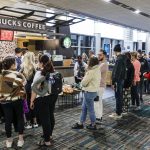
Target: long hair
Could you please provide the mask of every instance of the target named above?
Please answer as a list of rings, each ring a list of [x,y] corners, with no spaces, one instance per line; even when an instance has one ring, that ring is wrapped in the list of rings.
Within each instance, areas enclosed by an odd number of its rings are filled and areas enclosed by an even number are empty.
[[[22,71],[24,75],[26,78],[26,79],[30,79],[33,75],[35,72],[35,57],[33,52],[29,52],[25,53],[25,54],[23,59],[22,68],[23,71]]]
[[[87,59],[88,61],[88,57],[86,53],[82,53],[82,59]]]
[[[91,57],[89,61],[88,68],[89,69],[90,69],[95,66],[99,64],[99,61],[97,57]]]
[[[46,76],[47,81],[49,77],[50,72],[51,73],[54,73],[54,68],[52,63],[50,59],[47,55],[42,55],[39,61],[39,62],[43,64],[43,68],[41,72],[41,75]]]
[[[138,53],[136,52],[131,52],[131,56],[135,58],[136,60],[138,56]]]

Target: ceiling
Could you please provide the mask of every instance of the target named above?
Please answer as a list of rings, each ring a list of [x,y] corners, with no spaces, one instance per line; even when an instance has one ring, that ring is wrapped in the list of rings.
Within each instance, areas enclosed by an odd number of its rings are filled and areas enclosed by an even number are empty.
[[[131,10],[124,8],[119,5],[115,5],[114,3],[108,3],[103,1],[105,0],[28,0],[29,1],[36,5],[38,4],[42,4],[48,7],[48,8],[53,7],[64,9],[68,11],[93,18],[102,20],[108,22],[123,25],[128,27],[137,28],[137,29],[146,31],[150,32],[150,18],[142,15],[133,13]],[[142,12],[148,14],[146,15],[150,15],[150,0],[111,0],[113,1],[122,3],[133,8],[141,10]],[[9,6],[19,2],[25,2],[26,0],[5,0],[0,3],[0,7],[5,6]]]
[[[27,1],[33,2],[40,3],[45,5],[49,7],[55,7],[65,9],[69,11],[85,15],[91,17],[118,24],[130,27],[135,28],[146,31],[149,31],[150,33],[150,18],[143,16],[139,14],[136,14],[129,10],[121,7],[112,3],[103,2],[105,1],[103,0],[29,0]],[[132,7],[136,9],[138,9],[150,15],[150,0],[111,0],[113,1],[117,1]]]

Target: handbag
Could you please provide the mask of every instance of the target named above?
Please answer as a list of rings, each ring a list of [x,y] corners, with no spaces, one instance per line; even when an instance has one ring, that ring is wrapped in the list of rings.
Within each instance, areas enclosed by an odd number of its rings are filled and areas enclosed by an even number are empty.
[[[25,98],[23,101],[23,109],[24,113],[29,113],[29,108],[27,102],[27,100]]]
[[[148,79],[150,80],[150,72],[148,72],[143,75],[143,76]]]
[[[99,96],[96,96],[94,99],[94,101],[99,101]]]

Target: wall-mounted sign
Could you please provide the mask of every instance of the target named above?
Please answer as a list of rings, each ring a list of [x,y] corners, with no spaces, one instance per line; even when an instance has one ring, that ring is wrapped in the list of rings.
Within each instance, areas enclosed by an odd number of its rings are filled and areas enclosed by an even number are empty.
[[[41,23],[28,21],[24,20],[17,19],[11,18],[0,17],[0,28],[5,29],[7,29],[19,31],[34,32],[38,32],[42,33],[46,32],[46,25]]]
[[[14,33],[14,31],[4,30],[0,30],[0,40],[3,41],[13,41]]]
[[[71,46],[71,38],[67,36],[67,37],[64,38],[62,42],[62,46],[65,48],[70,48]]]

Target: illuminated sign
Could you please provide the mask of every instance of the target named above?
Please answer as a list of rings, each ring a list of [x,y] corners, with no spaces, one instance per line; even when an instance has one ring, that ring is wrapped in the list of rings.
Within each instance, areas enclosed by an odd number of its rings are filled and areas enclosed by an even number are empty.
[[[37,32],[45,32],[46,30],[46,25],[41,23],[28,21],[24,20],[16,19],[12,18],[8,18],[0,17],[0,28],[7,29],[22,31]]]
[[[67,38],[66,36],[63,40],[63,41],[62,45],[63,43],[63,47],[68,48],[72,47],[71,46],[71,38],[67,36]]]

